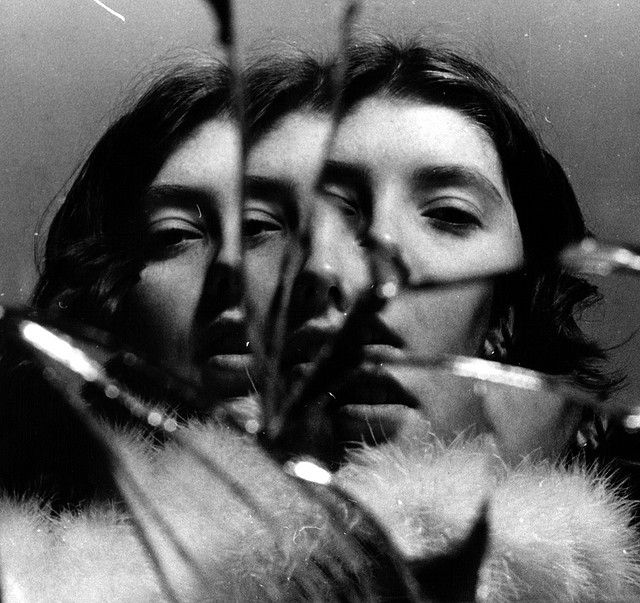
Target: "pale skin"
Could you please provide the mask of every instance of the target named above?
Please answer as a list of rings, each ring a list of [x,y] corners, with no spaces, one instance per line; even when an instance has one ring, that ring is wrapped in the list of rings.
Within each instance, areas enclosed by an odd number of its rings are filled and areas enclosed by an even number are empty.
[[[131,298],[140,318],[138,335],[142,348],[150,351],[159,362],[183,376],[203,381],[224,398],[241,397],[249,391],[250,357],[236,328],[245,318],[234,295],[225,295],[220,266],[239,266],[239,221],[243,222],[246,302],[261,325],[273,296],[278,270],[288,240],[294,235],[285,218],[285,205],[294,203],[303,223],[310,224],[310,251],[294,288],[289,369],[296,375],[304,375],[322,345],[341,327],[358,294],[371,284],[366,254],[358,235],[361,224],[367,223],[372,236],[395,250],[407,270],[410,283],[426,278],[443,280],[513,268],[523,261],[522,239],[512,203],[492,140],[477,124],[452,109],[422,103],[375,97],[365,100],[346,116],[337,132],[321,194],[315,189],[330,124],[326,115],[301,111],[287,115],[259,140],[250,153],[247,173],[248,193],[241,219],[237,211],[237,135],[231,123],[214,119],[197,128],[168,159],[152,184],[147,208],[150,233],[169,231],[158,255],[149,259]],[[376,317],[396,338],[395,343],[371,342],[364,347],[364,362],[353,374],[356,389],[338,391],[341,438],[377,442],[400,435],[423,435],[426,429],[448,439],[473,425],[482,430],[499,429],[518,434],[515,452],[537,446],[544,434],[556,434],[556,424],[565,411],[561,403],[545,423],[522,422],[522,427],[512,431],[513,421],[504,421],[504,400],[490,400],[484,409],[475,394],[445,375],[436,376],[401,366],[404,357],[445,353],[479,355],[490,321],[493,288],[487,282],[442,291],[404,294],[391,301]],[[202,359],[202,330],[213,333],[220,320],[230,344],[214,346],[213,353]],[[387,399],[386,385],[375,380],[381,371],[421,406],[417,410],[401,398]]]
[[[249,234],[245,238],[246,299],[259,323],[263,326],[267,310],[272,302],[278,272],[287,243],[295,235],[292,226],[285,221],[285,204],[294,205],[301,224],[309,224],[310,252],[301,268],[293,290],[291,328],[313,330],[320,338],[329,337],[343,324],[346,312],[367,280],[366,271],[362,271],[362,254],[349,222],[344,217],[342,204],[334,205],[323,203],[315,189],[321,164],[325,142],[330,130],[330,120],[327,115],[301,111],[288,114],[254,145],[249,155],[247,173],[247,196],[244,214],[245,229]],[[314,357],[319,348],[314,344],[305,354]]]
[[[406,269],[409,283],[426,279],[446,281],[460,277],[510,270],[521,265],[524,258],[521,232],[497,151],[488,134],[471,119],[450,108],[413,101],[375,96],[362,101],[344,119],[337,132],[324,189],[328,197],[339,197],[363,213],[372,237],[395,250]],[[365,346],[360,373],[385,374],[404,389],[418,409],[405,406],[395,393],[388,400],[374,378],[371,388],[359,387],[346,392],[341,421],[345,439],[381,441],[401,435],[419,437],[427,430],[447,440],[474,426],[476,430],[494,432],[505,456],[516,459],[535,451],[545,456],[557,453],[577,425],[577,410],[568,408],[564,400],[490,389],[489,396],[480,396],[471,383],[442,373],[430,373],[401,365],[404,358],[445,354],[481,356],[485,335],[490,328],[493,286],[489,281],[454,288],[398,295],[377,315],[381,323],[397,340]]]
[[[313,244],[309,267],[340,290],[341,306],[329,295],[322,311],[302,325],[314,325],[331,334],[342,322],[341,312],[349,310],[358,293],[370,284],[366,252],[358,242],[358,224],[368,223],[370,234],[395,250],[407,270],[410,283],[427,278],[441,280],[514,268],[523,263],[522,237],[497,153],[489,135],[468,118],[450,108],[375,96],[355,107],[340,124],[330,157],[322,195],[329,208],[341,208],[337,214],[327,210],[325,222],[317,217],[325,207],[314,189],[328,128],[326,116],[299,111],[283,119],[254,147],[249,160],[249,178],[277,181],[295,198],[301,213],[314,211],[311,229]],[[448,353],[479,356],[490,322],[493,288],[489,281],[443,291],[403,294],[390,302],[377,318],[398,340],[392,345],[379,342],[365,346],[365,363],[350,376],[356,385],[335,394],[342,397],[338,424],[345,440],[378,442],[401,435],[422,435],[428,430],[448,439],[471,427],[501,430],[516,453],[546,446],[542,439],[550,433],[554,442],[564,409],[562,402],[547,411],[548,423],[505,420],[503,398],[492,396],[483,403],[470,389],[468,382],[401,366],[403,357]],[[268,223],[246,261],[249,268],[248,296],[258,310],[267,306],[273,291],[259,277],[278,266],[288,235],[277,202],[268,203],[257,194],[248,207]],[[293,369],[303,376],[318,347],[299,345]],[[420,405],[419,410],[404,404],[396,389],[369,377],[380,370]]]
[[[238,178],[240,141],[235,123],[227,119],[211,119],[198,126],[169,156],[150,185],[143,200],[146,232],[146,264],[127,302],[134,320],[127,336],[157,362],[180,376],[206,386],[212,402],[243,396],[251,389],[249,379],[250,357],[244,333],[244,313],[241,308],[239,282],[233,275],[239,273],[241,261],[239,182]]]

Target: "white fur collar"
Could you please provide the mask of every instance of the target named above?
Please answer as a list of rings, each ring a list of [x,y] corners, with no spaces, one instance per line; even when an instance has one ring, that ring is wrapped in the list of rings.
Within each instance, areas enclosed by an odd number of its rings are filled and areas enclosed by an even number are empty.
[[[640,574],[635,533],[629,526],[629,505],[613,494],[606,481],[579,468],[559,469],[548,463],[525,462],[513,469],[487,454],[487,444],[480,439],[444,446],[433,441],[403,446],[388,445],[358,452],[336,477],[337,483],[368,507],[386,528],[397,547],[409,558],[442,553],[466,535],[485,496],[490,498],[490,543],[482,569],[478,596],[487,600],[629,600],[640,596]],[[163,560],[170,582],[184,600],[259,600],[298,596],[302,586],[320,598],[328,594],[323,588],[322,560],[333,558],[342,545],[335,538],[324,512],[311,503],[254,444],[217,425],[192,426],[184,432],[240,481],[279,525],[279,540],[252,509],[177,446],[171,444],[154,453],[145,441],[130,434],[116,435],[138,480],[208,578],[205,586],[155,527],[149,527],[153,546]],[[32,500],[16,501],[5,499],[0,505],[0,552],[4,593],[8,601],[58,600],[63,601],[142,601],[162,599],[162,592],[148,559],[124,514],[113,507],[94,505],[79,514],[52,519]],[[356,562],[344,571],[367,581],[367,569]],[[151,523],[147,506],[139,507],[148,527]]]

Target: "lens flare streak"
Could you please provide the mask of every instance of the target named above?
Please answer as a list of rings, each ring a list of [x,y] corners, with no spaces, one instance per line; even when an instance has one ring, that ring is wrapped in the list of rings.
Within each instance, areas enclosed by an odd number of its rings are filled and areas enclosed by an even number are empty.
[[[39,351],[61,363],[75,373],[83,377],[86,381],[95,382],[104,375],[100,365],[90,359],[80,350],[50,330],[34,322],[26,320],[21,323],[19,329],[23,337]]]

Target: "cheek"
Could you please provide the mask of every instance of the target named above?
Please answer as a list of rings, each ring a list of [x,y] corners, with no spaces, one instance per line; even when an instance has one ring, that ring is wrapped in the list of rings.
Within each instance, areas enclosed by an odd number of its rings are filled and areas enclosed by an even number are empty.
[[[264,327],[277,288],[284,249],[284,245],[271,243],[262,247],[245,250],[244,255],[244,283],[245,301],[250,312],[257,321],[260,328]]]
[[[489,325],[493,295],[491,286],[474,286],[439,292],[434,292],[410,294],[404,293],[390,303],[388,308],[383,313],[383,320],[404,339],[408,353],[422,355],[452,354],[477,355]]]
[[[195,315],[203,279],[196,279],[186,268],[182,270],[174,270],[166,266],[148,266],[141,272],[140,279],[131,294],[128,305],[130,330],[127,335],[133,344],[164,363],[174,366],[188,357],[193,319]]]

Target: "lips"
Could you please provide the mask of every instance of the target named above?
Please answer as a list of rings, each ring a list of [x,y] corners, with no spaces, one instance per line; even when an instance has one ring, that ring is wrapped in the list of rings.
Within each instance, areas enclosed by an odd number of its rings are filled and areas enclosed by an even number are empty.
[[[317,391],[327,403],[327,419],[333,426],[335,436],[341,445],[347,448],[353,443],[365,442],[372,445],[393,439],[409,425],[420,425],[420,430],[428,429],[423,423],[418,401],[403,387],[394,374],[392,367],[403,363],[406,358],[403,340],[384,324],[377,314],[364,315],[358,323],[347,324],[346,330],[322,328],[321,322],[306,323],[289,338],[283,354],[285,373],[290,386],[308,379],[313,374],[317,381]],[[337,347],[334,364],[325,363],[322,371],[318,372],[318,359],[322,349],[332,343]]]
[[[199,340],[196,350],[195,360],[201,368],[203,384],[213,399],[223,399],[236,396],[246,395],[251,389],[251,381],[249,376],[253,361],[250,348],[247,344],[246,331],[243,321],[234,316],[228,317],[223,315],[210,323]]]
[[[338,333],[337,329],[320,329],[317,324],[308,323],[296,331],[285,347],[284,367],[290,382],[298,382],[309,377],[314,372],[321,349],[334,342],[337,354],[334,366],[325,364],[326,376],[322,373],[316,373],[320,389],[331,392],[332,404],[336,409],[356,406],[371,407],[383,405],[416,407],[416,402],[403,388],[386,367],[403,362],[405,356],[402,340],[383,323],[376,314],[365,315],[358,323],[347,324],[346,330]],[[361,414],[366,410],[353,408],[356,414]]]
[[[285,345],[282,362],[286,368],[290,368],[296,365],[301,365],[311,363],[315,361],[319,355],[321,349],[333,341],[338,331],[337,327],[330,325],[323,324],[318,321],[310,321],[295,331],[293,335],[288,339]]]
[[[221,317],[214,321],[208,326],[200,340],[197,347],[196,360],[199,362],[208,362],[211,358],[230,356],[246,355],[251,352],[247,344],[246,331],[243,321]]]
[[[364,406],[368,407],[387,406],[403,406],[416,409],[420,404],[397,380],[387,369],[384,364],[366,360],[355,369],[346,373],[331,391],[336,407]],[[400,356],[397,349],[387,354],[393,364],[399,362]],[[375,350],[378,355],[381,350]]]
[[[374,446],[393,440],[413,427],[422,432],[426,432],[428,428],[420,411],[416,412],[419,407],[418,401],[410,395],[388,371],[385,366],[367,361],[356,369],[345,376],[340,386],[332,390],[333,413],[337,439],[347,449],[353,445],[359,446],[363,443]],[[395,357],[398,349],[390,353]]]
[[[364,315],[357,321],[348,321],[346,326],[341,330],[334,324],[329,325],[319,320],[308,321],[291,336],[286,343],[283,355],[283,364],[286,370],[294,366],[315,362],[323,348],[335,341],[342,354],[346,356],[346,365],[352,359],[356,362],[364,355],[380,353],[390,357],[399,352],[403,345],[402,339],[390,330],[377,315]]]

